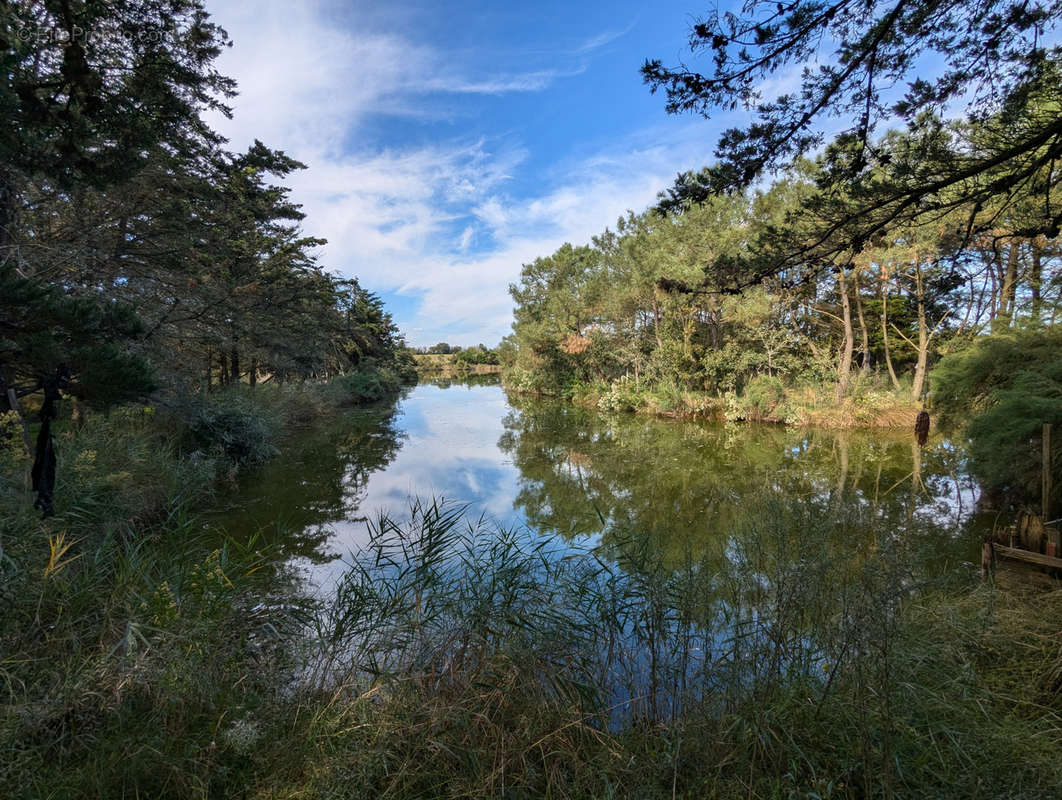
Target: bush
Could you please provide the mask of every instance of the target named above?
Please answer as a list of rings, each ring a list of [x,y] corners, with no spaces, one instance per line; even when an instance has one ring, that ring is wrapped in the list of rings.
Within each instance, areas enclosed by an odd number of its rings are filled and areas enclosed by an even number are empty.
[[[604,411],[623,412],[636,410],[642,406],[644,401],[643,393],[639,386],[627,378],[623,377],[611,383],[601,395],[598,401],[598,407]]]
[[[960,428],[969,441],[971,469],[988,492],[1000,499],[1038,506],[1040,499],[1042,427],[1045,422],[1062,429],[1062,328],[991,335],[980,338],[969,349],[946,356],[932,373],[933,407],[940,415],[941,424],[954,430]],[[1056,447],[1052,465],[1054,492],[1051,505],[1057,508],[1062,496],[1062,460],[1057,455],[1060,449]]]
[[[339,402],[344,405],[353,405],[381,400],[396,393],[400,389],[401,383],[397,374],[388,368],[377,369],[370,368],[344,374],[333,379],[330,384],[330,390]]]
[[[249,395],[238,389],[221,393],[185,398],[176,410],[179,417],[195,441],[208,450],[219,450],[229,459],[238,464],[251,464],[260,463],[276,455],[277,449],[273,443],[280,424],[276,411],[255,403]]]
[[[785,390],[781,380],[777,377],[761,374],[752,378],[745,387],[744,397],[747,404],[757,412],[762,417],[768,417],[785,398]]]

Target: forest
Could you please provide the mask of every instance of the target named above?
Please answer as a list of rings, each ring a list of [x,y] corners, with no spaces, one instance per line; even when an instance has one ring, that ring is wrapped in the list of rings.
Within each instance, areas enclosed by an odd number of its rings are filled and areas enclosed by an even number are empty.
[[[48,425],[66,396],[75,424],[86,410],[100,411],[152,396],[154,404],[171,411],[174,422],[234,451],[243,447],[226,440],[256,421],[210,398],[221,389],[365,375],[395,388],[414,374],[401,336],[379,299],[353,279],[340,279],[318,262],[316,251],[325,241],[303,235],[302,214],[282,182],[303,164],[257,141],[244,153],[228,152],[225,140],[204,121],[208,113],[230,113],[225,103],[236,87],[211,66],[227,39],[196,2],[107,4],[77,9],[35,3],[6,5],[3,14],[8,37],[0,191],[0,408],[4,413],[4,438],[30,438],[23,406],[41,410],[42,430],[34,446],[33,482],[40,507],[51,513],[56,464]]]
[[[516,387],[569,396],[595,391],[600,403],[633,409],[655,394],[662,410],[681,410],[684,402],[717,402],[730,418],[802,421],[798,388],[821,390],[838,406],[849,394],[878,391],[897,404],[919,405],[929,390],[929,371],[945,354],[966,348],[981,335],[1046,329],[1056,324],[1062,275],[1058,240],[1010,235],[1003,219],[963,242],[956,232],[969,222],[969,209],[888,232],[842,261],[798,264],[752,285],[732,286],[715,269],[716,260],[745,258],[766,230],[777,233],[790,219],[802,215],[817,190],[817,165],[807,162],[768,189],[711,197],[699,203],[661,204],[639,214],[632,213],[582,247],[567,246],[526,266],[511,291],[516,305],[514,336],[518,351],[511,380]],[[678,186],[698,178],[686,174]]]
[[[1060,84],[1055,50],[1036,46],[1026,53],[1015,47],[1053,16],[1048,8],[1014,10],[1011,24],[987,8],[979,11],[983,29],[964,28],[961,3],[936,3],[911,10],[900,5],[856,37],[846,25],[860,26],[856,3],[750,5],[748,17],[727,14],[692,28],[690,48],[713,53],[714,72],[705,75],[647,60],[642,72],[652,91],[664,90],[669,112],[711,115],[720,107],[744,105],[754,116],[750,127],[723,132],[713,165],[681,173],[651,208],[628,214],[584,245],[566,245],[525,265],[510,291],[515,305],[513,330],[503,349],[507,385],[516,391],[561,396],[598,409],[835,427],[913,428],[918,411],[927,410],[954,433],[972,424],[974,462],[987,487],[1028,503],[1036,493],[1029,439],[1039,439],[1038,424],[1060,424],[1058,318],[1062,289],[1058,180]],[[801,91],[764,102],[754,83],[812,52],[815,26],[801,27],[814,6],[843,37],[841,67],[804,68]],[[934,81],[913,80],[904,94],[894,84],[917,54],[941,45],[902,26],[908,22],[934,18],[954,50]],[[827,142],[811,123],[839,117],[851,126]],[[947,102],[967,104],[965,117],[941,113]],[[992,424],[975,421],[991,408]],[[991,360],[1006,351],[1007,368]]]

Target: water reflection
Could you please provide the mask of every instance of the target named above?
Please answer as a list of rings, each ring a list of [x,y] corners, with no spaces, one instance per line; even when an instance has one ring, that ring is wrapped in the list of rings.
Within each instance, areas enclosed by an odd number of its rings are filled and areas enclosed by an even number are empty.
[[[291,554],[319,563],[358,551],[368,541],[368,521],[383,512],[400,518],[408,512],[410,496],[435,497],[467,504],[471,515],[486,515],[504,526],[526,526],[530,535],[552,535],[583,544],[601,541],[620,556],[635,542],[671,564],[709,552],[724,557],[731,532],[770,503],[797,501],[805,510],[844,519],[873,517],[896,531],[915,531],[926,542],[927,556],[954,561],[973,557],[964,528],[969,522],[977,490],[963,474],[961,453],[939,441],[920,451],[911,436],[869,432],[788,429],[778,426],[726,425],[600,413],[555,402],[506,396],[494,376],[474,376],[471,380],[437,379],[414,387],[393,407],[353,410],[325,428],[299,436],[285,446],[284,456],[244,479],[219,522],[240,532],[278,524],[299,533],[291,539]],[[316,566],[315,582],[329,584],[343,565]]]
[[[976,488],[962,476],[962,455],[944,442],[921,451],[909,436],[857,431],[795,430],[777,426],[723,425],[692,421],[650,419],[631,415],[603,415],[563,404],[513,398],[499,447],[511,456],[521,478],[514,502],[533,529],[570,538],[591,534],[604,534],[605,541],[635,537],[651,540],[654,551],[680,559],[690,550],[722,546],[727,532],[769,502],[797,502],[809,510],[835,516],[857,509],[899,530],[915,523],[958,532],[976,501]]]

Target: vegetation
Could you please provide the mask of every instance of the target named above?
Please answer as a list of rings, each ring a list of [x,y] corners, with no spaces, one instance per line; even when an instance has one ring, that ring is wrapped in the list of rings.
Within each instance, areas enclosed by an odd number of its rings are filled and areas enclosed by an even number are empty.
[[[911,423],[926,394],[929,371],[941,354],[960,348],[982,332],[1054,324],[1059,300],[1059,174],[1054,165],[1060,153],[1059,49],[1051,37],[1059,15],[1054,3],[943,2],[910,5],[799,1],[787,4],[749,2],[738,12],[720,12],[692,26],[690,49],[713,56],[708,74],[647,61],[642,73],[653,90],[666,90],[668,111],[710,114],[743,105],[755,115],[749,127],[725,131],[717,145],[718,162],[698,172],[682,173],[653,209],[625,217],[586,247],[567,246],[526,266],[512,292],[516,305],[515,340],[519,352],[508,382],[517,389],[588,398],[603,405],[794,422],[818,421],[801,397],[809,393],[823,401],[831,387],[838,420],[851,421],[849,397],[855,393],[884,412],[874,421]],[[800,69],[799,89],[774,98],[760,96],[768,78],[785,78]],[[833,116],[842,119],[843,129],[812,162],[805,158],[823,143],[822,125]],[[806,65],[826,42],[837,48],[833,58]],[[944,119],[943,108],[966,105],[964,118]],[[915,70],[920,74],[905,93],[894,87]]]
[[[1030,598],[985,587],[970,591],[961,575],[939,583],[909,571],[921,539],[913,527],[897,539],[895,523],[822,515],[817,509],[759,503],[757,518],[736,521],[721,570],[714,552],[663,558],[651,542],[614,538],[607,551],[581,556],[465,517],[459,507],[417,503],[408,522],[379,519],[374,540],[323,606],[306,599],[282,566],[284,550],[268,529],[244,543],[207,533],[188,511],[211,487],[210,463],[162,450],[157,425],[144,413],[112,421],[92,415],[69,445],[84,505],[41,522],[5,514],[4,659],[3,784],[28,797],[203,796],[541,796],[572,797],[833,796],[1048,796],[1062,783],[1055,755],[1059,744],[1057,593]],[[152,498],[129,488],[145,485],[146,469],[157,479]],[[62,533],[76,522],[80,537],[76,543]],[[113,477],[124,466],[134,480]]]
[[[1040,509],[1043,461],[1043,424],[1052,424],[1057,430],[1062,423],[1062,333],[1056,327],[1045,330],[1022,330],[978,338],[970,348],[946,357],[934,373],[937,389],[936,405],[949,428],[962,428],[969,443],[971,469],[991,496]],[[1060,508],[1062,463],[1052,447],[1053,494],[1048,507]]]
[[[684,67],[668,69],[658,60],[647,60],[641,73],[654,92],[664,88],[670,113],[692,111],[707,117],[719,110],[743,107],[753,112],[750,125],[725,131],[717,142],[718,163],[696,175],[687,172],[664,201],[665,208],[746,187],[766,172],[776,171],[820,146],[825,121],[837,119],[841,129],[825,150],[819,182],[822,193],[810,199],[811,220],[794,213],[786,223],[804,228],[803,238],[768,232],[736,273],[763,277],[813,261],[845,263],[878,237],[956,217],[945,225],[966,241],[975,236],[1057,238],[1062,217],[1055,190],[1060,177],[1052,165],[1062,152],[1062,112],[1058,76],[1062,51],[1055,38],[1060,11],[1056,2],[934,0],[917,4],[831,0],[797,0],[784,4],[754,0],[735,12],[716,12],[692,26],[689,43],[693,53],[711,53],[712,70],[707,76]],[[764,98],[765,80],[798,76],[797,89]],[[882,127],[900,128],[903,133],[875,141]],[[727,271],[727,259],[717,259],[715,269]]]
[[[239,732],[248,714],[279,712],[311,607],[286,564],[293,554],[313,553],[320,542],[306,543],[271,522],[253,536],[238,541],[211,527],[198,513],[238,468],[271,457],[280,445],[291,448],[306,425],[330,425],[350,396],[342,376],[330,384],[239,386],[193,398],[194,409],[127,406],[57,423],[60,501],[54,515],[41,520],[25,503],[21,480],[28,458],[16,437],[6,438],[0,452],[0,600],[6,609],[0,631],[0,678],[6,690],[0,709],[0,745],[5,751],[0,777],[10,797],[112,797],[127,794],[185,797],[241,795],[250,782]],[[347,435],[359,443],[364,464],[378,434],[347,427]],[[232,736],[218,726],[234,722]],[[2,421],[16,425],[10,413]]]
[[[1059,249],[1045,240],[978,241],[946,257],[944,241],[929,229],[905,232],[862,249],[848,265],[802,269],[798,279],[774,279],[740,291],[704,287],[707,263],[742,253],[759,231],[766,230],[817,190],[808,176],[817,168],[807,164],[801,173],[779,181],[766,191],[711,198],[680,213],[664,214],[655,209],[629,215],[585,247],[567,246],[526,266],[512,292],[516,305],[514,335],[517,351],[506,381],[518,390],[573,397],[611,410],[642,409],[671,414],[713,414],[727,418],[809,423],[911,426],[927,391],[930,368],[943,352],[961,348],[981,331],[1051,324],[1059,301]]]
[[[422,377],[438,374],[453,375],[487,374],[501,371],[498,351],[481,345],[466,348],[452,347],[444,342],[429,348],[423,348],[413,356]]]
[[[0,786],[14,797],[939,797],[1047,797],[1062,788],[1062,593],[1001,592],[959,568],[933,570],[944,532],[914,505],[924,459],[955,459],[946,443],[901,463],[881,447],[850,463],[846,438],[829,441],[843,464],[838,478],[816,464],[827,448],[813,436],[777,430],[747,456],[780,466],[798,449],[811,455],[801,475],[750,476],[703,430],[675,425],[669,435],[710,451],[721,478],[680,459],[650,474],[638,455],[667,443],[618,411],[841,425],[906,425],[928,403],[969,441],[970,464],[992,499],[1035,503],[1042,423],[1062,424],[1058,176],[1062,139],[1054,2],[763,3],[694,27],[693,46],[715,52],[712,76],[647,63],[643,74],[674,111],[753,106],[754,125],[724,134],[715,166],[683,175],[652,210],[629,214],[586,246],[566,245],[522,268],[513,335],[494,349],[437,345],[414,357],[376,295],[326,271],[283,182],[304,165],[260,142],[237,154],[205,121],[236,89],[213,65],[228,40],[197,0],[0,3],[4,67],[0,139]],[[518,403],[499,445],[522,472],[517,504],[547,537],[504,528],[440,501],[414,501],[407,517],[379,517],[370,542],[326,595],[305,584],[292,559],[325,560],[324,507],[350,509],[370,472],[395,457],[394,408],[363,418],[348,407],[393,398],[422,362],[443,359],[455,373],[504,368],[514,389],[566,397],[607,412],[557,446]],[[202,515],[223,486],[282,450],[327,462],[319,506],[297,520],[266,519],[249,537],[228,536]],[[799,94],[759,102],[760,80],[809,57],[823,39],[837,41],[836,60],[803,76]],[[723,532],[710,548],[675,535],[677,498],[695,498]],[[813,162],[818,120],[831,114],[853,119]],[[334,453],[299,449],[299,434],[312,424],[336,432]],[[941,71],[894,98],[887,89],[935,55]],[[965,104],[964,117],[945,120],[944,108]],[[876,132],[878,118],[903,125]]]
[[[233,154],[202,119],[206,111],[228,113],[223,103],[235,87],[211,66],[227,39],[196,2],[147,1],[101,4],[17,3],[0,8],[8,49],[0,110],[11,123],[3,135],[0,171],[0,397],[0,412],[12,413],[30,444],[21,404],[39,405],[42,425],[36,445],[32,483],[45,514],[52,513],[56,462],[50,427],[62,395],[99,410],[158,391],[157,401],[186,410],[189,428],[229,446],[229,430],[263,425],[230,408],[222,418],[213,418],[203,394],[234,385],[325,379],[349,372],[346,389],[351,398],[378,399],[395,379],[415,378],[411,357],[380,300],[353,280],[341,280],[324,271],[313,252],[324,241],[305,236],[298,227],[303,215],[278,183],[303,165],[257,141],[246,153]],[[241,460],[252,454],[234,451],[229,454]]]

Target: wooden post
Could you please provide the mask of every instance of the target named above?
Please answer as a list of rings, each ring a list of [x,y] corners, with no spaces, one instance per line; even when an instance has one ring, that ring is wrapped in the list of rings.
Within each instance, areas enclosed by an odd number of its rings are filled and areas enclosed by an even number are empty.
[[[6,393],[9,406],[16,414],[22,431],[23,439],[26,449],[29,454],[33,454],[33,447],[30,438],[27,425],[21,411],[16,391],[14,387],[7,387]]]
[[[1051,423],[1045,423],[1043,426],[1042,472],[1042,517],[1045,523],[1050,520],[1050,494],[1052,489],[1051,480],[1051,431],[1052,427]]]
[[[988,578],[992,572],[994,552],[992,538],[987,536],[983,541],[982,550],[982,573],[984,578]]]

